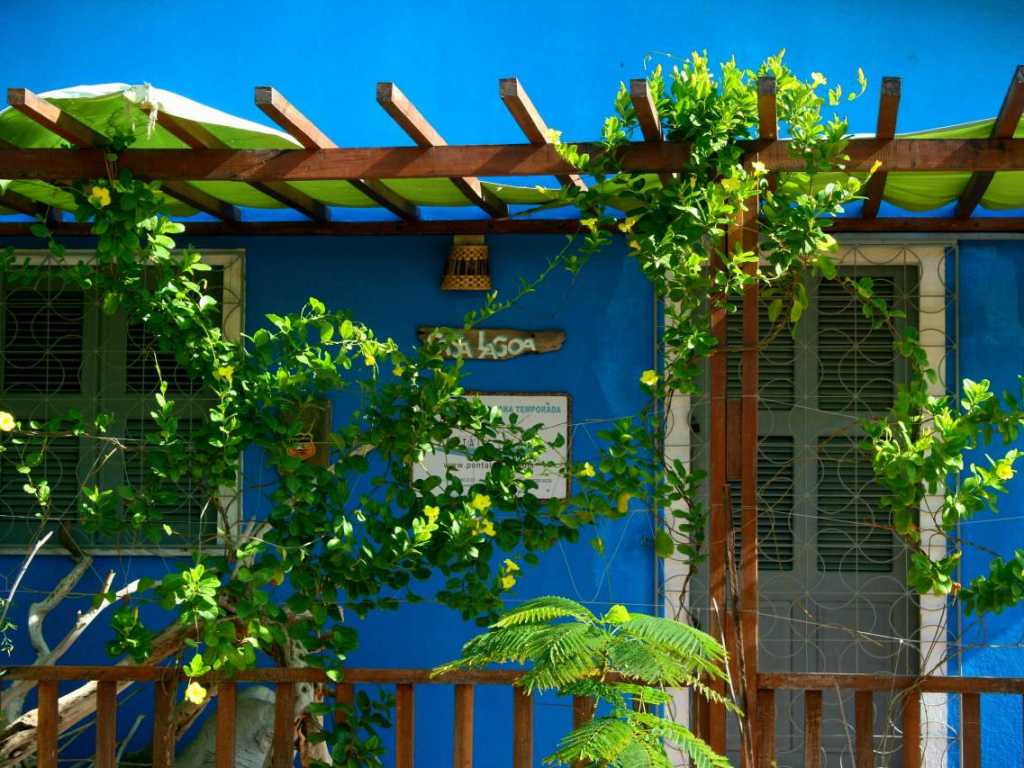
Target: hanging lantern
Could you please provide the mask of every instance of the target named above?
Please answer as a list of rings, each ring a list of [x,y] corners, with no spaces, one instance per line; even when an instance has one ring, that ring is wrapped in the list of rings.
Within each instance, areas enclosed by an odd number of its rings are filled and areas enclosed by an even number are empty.
[[[446,262],[441,284],[442,290],[484,291],[492,288],[489,265],[488,248],[482,235],[456,235]]]

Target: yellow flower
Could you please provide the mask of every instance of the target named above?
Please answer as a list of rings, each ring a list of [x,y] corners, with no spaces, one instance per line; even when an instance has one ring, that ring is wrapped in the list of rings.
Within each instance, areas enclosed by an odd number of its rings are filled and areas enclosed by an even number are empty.
[[[642,384],[648,387],[652,387],[659,381],[659,377],[656,371],[652,369],[649,369],[644,371],[640,378]]]
[[[620,604],[614,604],[609,610],[605,616],[604,621],[611,624],[621,624],[630,620],[630,615],[626,607]]]
[[[628,511],[628,506],[632,496],[629,492],[625,492],[619,495],[617,503],[617,508],[619,513],[624,514]]]
[[[762,175],[767,173],[767,167],[763,162],[759,161],[754,161],[751,166],[755,174]]]
[[[817,87],[821,85],[827,84],[827,79],[822,73],[818,72],[811,72],[812,83],[812,87]]]
[[[368,367],[372,367],[376,365],[376,360],[373,354],[368,352],[364,352],[363,358],[364,364]]]
[[[1008,480],[1012,479],[1014,475],[1014,471],[1011,465],[1004,463],[999,463],[996,468],[996,474],[999,479],[1004,480]]]
[[[881,168],[883,164],[881,160],[875,160],[871,167],[869,172],[869,176],[874,174]]]
[[[426,518],[430,523],[434,523],[438,519],[440,512],[439,507],[430,505],[424,507],[424,514]]]
[[[501,577],[500,581],[501,585],[504,590],[510,590],[516,583],[516,576],[509,574]]]
[[[515,562],[510,559],[504,559],[504,569],[505,573],[515,573],[520,571],[520,566]]]
[[[404,374],[404,368],[400,365],[395,365],[393,368],[393,372],[395,376],[400,377]]]
[[[111,196],[108,188],[100,186],[93,186],[90,191],[89,200],[100,207],[108,207],[111,203]]]
[[[590,462],[585,462],[578,474],[582,477],[592,478],[596,476],[596,472],[593,466]]]
[[[10,432],[14,430],[16,426],[16,423],[14,417],[11,413],[4,411],[0,411],[0,431],[5,432]]]
[[[480,523],[478,530],[482,533],[490,537],[496,536],[496,530],[492,521],[490,520],[485,520]]]
[[[470,504],[473,509],[479,512],[487,512],[490,508],[492,504],[490,497],[483,494],[475,494]]]
[[[207,691],[201,684],[195,681],[190,682],[185,691],[184,696],[185,700],[195,705],[199,705],[206,699]]]
[[[214,377],[226,381],[230,383],[233,378],[233,374],[234,370],[232,366],[223,366],[215,369],[214,372]]]

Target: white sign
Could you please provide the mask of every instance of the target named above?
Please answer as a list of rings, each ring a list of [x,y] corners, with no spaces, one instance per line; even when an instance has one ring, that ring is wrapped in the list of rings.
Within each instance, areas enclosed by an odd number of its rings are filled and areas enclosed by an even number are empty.
[[[541,457],[531,477],[538,483],[534,493],[538,498],[567,498],[569,482],[564,473],[567,458],[570,454],[569,424],[570,420],[570,397],[566,394],[553,393],[537,394],[494,393],[475,393],[468,396],[479,398],[486,405],[499,408],[507,416],[515,413],[519,427],[528,428],[541,423],[540,437],[549,443],[561,435],[564,443],[558,448],[549,448]],[[467,487],[483,480],[492,462],[482,461],[470,461],[464,454],[446,454],[435,452],[428,455],[413,468],[413,478],[417,480],[432,476],[443,476],[448,465]],[[458,437],[469,451],[476,447],[476,438],[459,432]]]

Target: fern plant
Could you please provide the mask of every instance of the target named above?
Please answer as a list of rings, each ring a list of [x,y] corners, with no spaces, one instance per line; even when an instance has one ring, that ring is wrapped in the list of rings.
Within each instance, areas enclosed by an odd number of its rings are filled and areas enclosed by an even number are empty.
[[[695,768],[728,768],[729,762],[682,725],[661,716],[670,698],[667,688],[692,687],[711,700],[736,709],[706,684],[711,679],[725,679],[726,654],[724,648],[708,634],[673,620],[629,612],[623,605],[615,605],[601,618],[579,603],[563,597],[549,596],[531,600],[508,612],[485,633],[464,644],[462,658],[437,668],[434,674],[504,663],[529,664],[519,683],[527,692],[553,690],[563,695],[592,697],[597,705],[595,717],[563,738],[557,750],[544,761],[549,764],[570,765],[586,760],[594,765],[621,768],[668,768],[672,765],[665,751],[669,744],[685,751]]]

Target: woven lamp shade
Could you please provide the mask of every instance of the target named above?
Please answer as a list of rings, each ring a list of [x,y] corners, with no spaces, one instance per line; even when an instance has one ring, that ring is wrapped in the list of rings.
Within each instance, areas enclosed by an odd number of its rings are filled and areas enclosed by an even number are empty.
[[[483,238],[456,238],[448,255],[441,283],[441,290],[486,291],[492,288],[489,266],[488,246],[483,242]]]

